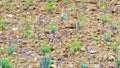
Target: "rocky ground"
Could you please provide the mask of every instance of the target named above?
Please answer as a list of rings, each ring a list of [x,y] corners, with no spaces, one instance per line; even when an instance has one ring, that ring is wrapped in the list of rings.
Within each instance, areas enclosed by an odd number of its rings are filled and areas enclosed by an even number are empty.
[[[117,53],[109,48],[109,47],[113,42],[117,43],[118,49],[119,50],[120,48],[120,1],[118,0],[104,0],[104,5],[98,5],[98,0],[86,0],[82,5],[81,0],[68,0],[68,2],[64,4],[62,0],[56,0],[51,4],[53,4],[53,8],[49,13],[47,10],[47,4],[45,0],[31,0],[28,7],[24,8],[25,4],[24,0],[12,0],[11,2],[8,0],[0,0],[0,22],[5,22],[5,28],[3,29],[0,28],[0,58],[8,58],[10,64],[12,68],[38,68],[40,65],[40,58],[43,56],[50,56],[51,58],[52,64],[51,62],[50,68],[79,68],[80,63],[81,64],[85,64],[87,68],[116,68],[116,64],[115,61],[116,57],[120,58],[120,54],[119,51]],[[22,32],[23,30],[23,23],[28,22],[31,28],[31,33],[28,38],[23,38]],[[48,42],[51,49],[49,53],[45,54],[44,55],[41,51],[40,53],[39,47],[46,42]],[[76,41],[80,42],[81,46],[80,50],[78,50],[74,52],[70,50],[70,46],[73,41],[76,42]],[[6,50],[7,45],[8,46],[12,47],[17,46],[12,54],[8,54]],[[105,14],[109,16],[109,20],[106,22],[101,21],[100,17]],[[55,25],[56,29],[55,33],[51,33],[49,28],[50,24],[51,24]],[[106,34],[110,36],[110,41],[108,42],[107,43],[104,39],[104,35]],[[117,24],[117,27],[113,30],[109,27],[113,24]],[[79,19],[79,15],[83,15],[84,17],[82,23]],[[64,20],[61,20],[61,14],[65,14],[66,16]],[[90,40],[93,34],[97,38],[94,40]],[[9,10],[5,9],[4,5],[9,5]],[[77,23],[80,23],[80,25],[76,27],[77,26],[73,26]],[[14,41],[17,40],[16,42]]]

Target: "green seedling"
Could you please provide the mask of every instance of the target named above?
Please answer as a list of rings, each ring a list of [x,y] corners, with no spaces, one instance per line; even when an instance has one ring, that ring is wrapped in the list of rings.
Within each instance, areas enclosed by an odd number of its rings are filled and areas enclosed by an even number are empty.
[[[74,52],[80,50],[81,46],[81,44],[79,43],[73,42],[72,44],[71,42],[70,49],[70,50]]]
[[[17,16],[16,18],[17,20],[21,20],[21,17]]]
[[[29,30],[24,30],[23,33],[25,38],[27,38],[31,33],[31,31]]]
[[[102,7],[104,4],[103,0],[99,0],[97,4],[98,4],[98,6]]]
[[[9,46],[9,47],[6,48],[6,50],[8,54],[12,54],[14,52],[14,48],[13,48]]]
[[[78,16],[78,20],[80,21],[83,21],[84,20],[84,16],[82,14]]]
[[[56,29],[57,28],[53,25],[49,25],[51,26],[49,27],[51,32],[54,33],[55,33]]]
[[[26,22],[23,26],[23,33],[25,38],[27,38],[31,33],[31,28],[29,24],[27,23]]]
[[[110,36],[108,35],[104,35],[104,40],[107,42],[111,41],[110,40]]]
[[[81,0],[81,4],[84,4],[85,2],[85,0]]]
[[[47,57],[42,57],[41,59],[41,63],[40,68],[49,68],[51,64],[51,58],[49,57],[45,58]]]
[[[5,27],[5,23],[4,22],[0,22],[0,29],[4,29]]]
[[[86,68],[86,65],[84,64],[80,64],[79,68]]]
[[[31,28],[29,24],[27,23],[26,22],[23,26],[23,29],[26,30],[30,30]]]
[[[120,68],[120,58],[117,58],[116,60],[115,58],[116,68]]]
[[[4,5],[3,8],[4,10],[9,11],[10,10],[10,6],[8,5]]]
[[[50,46],[49,48],[48,44],[44,44],[43,46],[40,46],[39,50],[44,54],[51,52],[50,51]]]
[[[49,3],[47,5],[47,10],[48,12],[52,11],[53,7],[53,4]]]
[[[100,18],[101,21],[104,22],[104,23],[109,21],[109,17],[106,15],[102,15]]]
[[[47,3],[51,3],[55,0],[46,0]]]
[[[112,27],[115,29],[119,27],[118,24],[114,23],[112,23]]]
[[[91,39],[92,41],[96,41],[97,39],[97,37],[93,35],[92,34]]]
[[[60,15],[61,20],[64,20],[65,19],[67,15],[63,13]]]
[[[68,0],[62,0],[62,2],[66,4],[67,2],[68,4]]]
[[[28,7],[31,1],[32,0],[25,0],[25,8]]]
[[[118,52],[118,46],[116,42],[114,42],[110,45],[110,50],[111,48],[114,52]]]
[[[3,68],[12,68],[7,60],[4,59],[0,59],[0,67]]]

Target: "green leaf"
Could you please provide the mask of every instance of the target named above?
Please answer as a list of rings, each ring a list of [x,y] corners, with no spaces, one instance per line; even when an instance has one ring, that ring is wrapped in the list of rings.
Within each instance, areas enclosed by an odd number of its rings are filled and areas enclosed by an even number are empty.
[[[44,54],[51,52],[50,51],[50,47],[46,44],[42,45],[44,46],[40,46],[39,50]]]
[[[4,5],[3,9],[7,11],[11,10],[10,9],[10,6],[8,5]]]
[[[47,11],[51,11],[53,8],[53,4],[48,3],[47,6]]]
[[[117,58],[116,60],[115,58],[116,68],[120,68],[120,58]]]
[[[46,0],[47,3],[51,3],[55,0]]]
[[[0,59],[0,66],[3,68],[11,68],[11,67],[8,61],[4,59]]]
[[[3,29],[5,28],[5,23],[4,22],[0,22],[0,28]]]
[[[104,35],[104,40],[107,42],[111,41],[110,40],[110,36],[108,35]]]
[[[56,27],[54,25],[50,25],[50,30],[53,34],[56,30]]]
[[[74,52],[80,50],[81,47],[82,46],[78,43],[73,42],[72,44],[71,42],[70,49],[70,50]]]
[[[7,47],[6,50],[8,53],[8,54],[12,54],[14,51],[15,50],[11,47]]]
[[[118,52],[118,46],[116,42],[114,42],[110,45],[110,49],[111,49],[116,52]]]
[[[79,68],[86,68],[86,65],[84,64],[80,64]]]
[[[51,64],[51,58],[49,57],[45,58],[47,57],[42,57],[41,59],[42,67],[45,68],[49,68],[49,67]]]
[[[108,22],[109,21],[109,17],[106,15],[102,15],[100,19],[102,22]]]
[[[65,4],[68,3],[68,0],[62,0],[64,4],[65,2]]]

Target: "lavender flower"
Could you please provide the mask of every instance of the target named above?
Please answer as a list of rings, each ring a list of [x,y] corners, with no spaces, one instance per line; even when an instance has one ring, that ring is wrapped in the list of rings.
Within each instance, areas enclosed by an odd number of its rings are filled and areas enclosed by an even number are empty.
[[[99,65],[100,64],[101,67],[103,59],[101,57],[100,61]]]
[[[56,65],[56,68],[59,66],[60,62],[59,60]]]
[[[34,23],[34,32],[36,32],[36,25]]]
[[[17,37],[13,43],[16,44],[18,42],[18,38]]]
[[[102,35],[104,35],[104,30],[101,30]]]
[[[90,64],[90,58],[88,58],[88,64]]]
[[[111,31],[113,35],[114,33],[114,29],[111,25],[110,28]]]
[[[4,43],[4,38],[2,38],[2,43]]]

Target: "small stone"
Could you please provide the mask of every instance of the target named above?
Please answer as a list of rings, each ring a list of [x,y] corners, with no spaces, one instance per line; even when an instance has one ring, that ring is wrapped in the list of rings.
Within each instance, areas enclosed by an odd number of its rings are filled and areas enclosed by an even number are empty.
[[[18,28],[12,28],[12,30],[16,31]]]
[[[91,54],[95,54],[97,52],[93,50],[90,51]]]
[[[7,16],[12,18],[13,17],[15,16],[11,14],[8,14]]]

